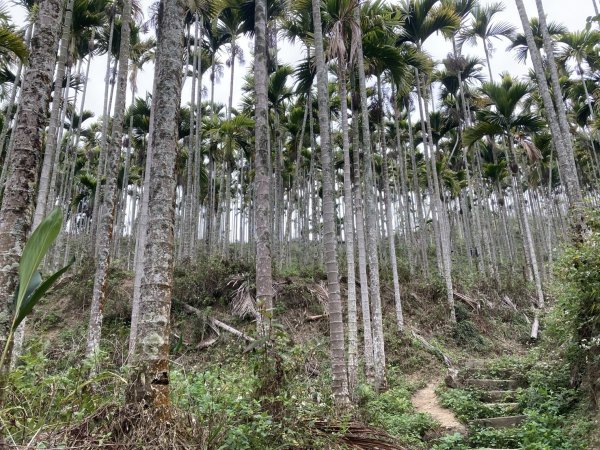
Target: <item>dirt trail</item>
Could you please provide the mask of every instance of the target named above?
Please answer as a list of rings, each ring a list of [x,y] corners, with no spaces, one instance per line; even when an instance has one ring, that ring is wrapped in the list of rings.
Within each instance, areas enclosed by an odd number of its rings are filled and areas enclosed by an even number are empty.
[[[435,390],[439,383],[439,381],[432,381],[424,388],[415,392],[412,398],[412,402],[417,412],[430,414],[436,421],[440,423],[443,428],[449,431],[463,433],[467,432],[466,427],[454,416],[453,412],[441,406],[435,393]]]

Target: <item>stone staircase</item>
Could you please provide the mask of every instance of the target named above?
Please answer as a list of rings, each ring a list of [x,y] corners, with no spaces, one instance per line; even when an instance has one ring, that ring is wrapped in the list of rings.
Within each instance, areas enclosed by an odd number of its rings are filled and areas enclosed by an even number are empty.
[[[518,388],[524,387],[523,383],[511,369],[494,370],[492,375],[486,361],[468,360],[463,363],[463,369],[454,373],[446,380],[449,387],[475,390],[478,394],[480,400],[494,411],[501,411],[499,416],[473,419],[468,421],[469,432],[476,428],[489,428],[498,429],[518,426],[524,422],[527,417],[521,413],[520,405],[516,401]],[[481,450],[517,450],[515,449],[485,448],[477,447]]]

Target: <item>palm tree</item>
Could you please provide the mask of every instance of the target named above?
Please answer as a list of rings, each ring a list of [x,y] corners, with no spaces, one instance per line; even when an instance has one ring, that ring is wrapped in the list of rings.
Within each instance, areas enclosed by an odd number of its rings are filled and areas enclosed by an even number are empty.
[[[530,133],[540,130],[544,124],[540,117],[526,111],[519,109],[520,103],[532,92],[532,87],[527,83],[515,81],[508,75],[504,75],[500,83],[489,82],[484,84],[481,89],[492,109],[485,109],[477,112],[477,123],[472,127],[464,131],[465,145],[472,145],[487,136],[501,136],[507,147],[507,157],[510,161],[510,165],[513,195],[516,210],[520,217],[523,233],[523,241],[526,259],[529,255],[530,267],[533,274],[536,290],[538,308],[544,308],[544,298],[536,253],[527,211],[524,201],[522,187],[518,177],[519,172],[514,145],[516,137],[521,133]]]
[[[446,209],[441,193],[437,172],[436,155],[432,139],[429,110],[427,96],[429,90],[426,77],[415,67],[415,75],[419,112],[421,119],[421,131],[426,133],[423,141],[425,153],[428,157],[430,165],[426,164],[426,172],[428,177],[430,193],[432,200],[432,214],[438,218],[433,221],[434,230],[438,244],[436,248],[436,254],[438,258],[438,265],[446,284],[448,304],[450,311],[450,318],[452,322],[456,321],[454,302],[454,292],[452,280],[452,268],[450,232]],[[420,52],[425,41],[435,32],[450,34],[460,26],[461,20],[453,8],[443,5],[436,6],[437,2],[433,0],[407,0],[400,9],[406,18],[403,27],[404,32],[398,40],[398,44],[412,43]]]
[[[270,224],[270,177],[268,171],[269,152],[268,107],[267,39],[266,35],[267,27],[267,0],[256,0],[254,19],[255,42],[254,47],[254,76],[256,104],[255,111],[255,176],[254,180],[255,204],[256,263],[256,298],[258,310],[261,315],[258,324],[260,333],[265,336],[269,336],[273,307],[273,289]]]
[[[541,0],[536,0],[536,4],[540,18],[539,20],[543,38],[544,47],[551,77],[552,91],[557,112],[559,125],[561,131],[563,136],[564,148],[562,153],[560,147],[558,150],[559,165],[566,184],[568,196],[572,206],[578,209],[581,205],[582,197],[574,158],[574,154],[571,135],[565,106],[562,95],[557,65],[555,58],[555,51],[549,26],[547,25],[545,12]],[[541,76],[541,67],[538,67],[537,73]],[[574,223],[578,223],[582,220],[581,216]],[[542,95],[547,96],[546,91]]]
[[[16,59],[22,62],[26,62],[29,51],[26,44],[22,36],[16,31],[14,26],[11,22],[10,17],[5,7],[3,5],[0,9],[0,71],[5,72],[8,68],[9,64]]]
[[[210,102],[213,118],[217,109],[214,100],[215,87],[218,79],[222,74],[221,71],[222,67],[218,59],[218,55],[222,48],[231,41],[231,35],[218,19],[218,17],[204,17],[203,30],[204,45],[208,50],[211,56],[211,70],[210,79],[211,83],[210,92]],[[215,194],[216,184],[216,179],[214,159],[214,155],[209,152],[209,177],[211,184],[209,191],[208,206],[208,215],[206,219],[206,233],[205,237],[207,242],[209,251],[213,251],[213,245],[216,235],[218,222],[215,223],[215,219],[214,215],[216,198]],[[225,169],[223,167],[223,174]]]
[[[365,55],[370,71],[376,78],[377,104],[377,110],[379,117],[379,143],[382,154],[381,170],[384,194],[385,216],[385,221],[388,232],[388,248],[391,265],[395,300],[397,330],[402,333],[404,327],[404,323],[400,290],[397,266],[395,235],[392,231],[394,227],[393,223],[392,198],[390,187],[391,182],[389,174],[388,147],[386,136],[384,102],[382,91],[382,78],[385,76],[389,78],[394,89],[408,91],[413,78],[412,73],[415,68],[421,71],[430,69],[429,60],[425,55],[406,43],[395,46],[395,40],[394,36],[388,36],[387,41],[385,35],[378,36],[376,32],[370,32],[365,35]]]
[[[237,43],[237,36],[243,32],[244,17],[240,8],[242,0],[229,0],[226,2],[227,6],[219,13],[219,19],[227,31],[230,37],[230,53],[227,64],[230,69],[230,80],[227,119],[231,119],[231,112],[233,105],[233,92],[235,76],[235,64],[236,60],[243,64],[244,60],[243,49]]]
[[[553,103],[550,92],[543,63],[533,35],[533,31],[530,26],[522,0],[516,0],[517,7],[524,30],[533,64],[539,90],[544,104],[544,108],[553,137],[553,142],[558,154],[559,166],[571,205],[579,208],[582,198],[575,164],[570,131],[562,98],[560,94],[560,87],[557,70],[551,71],[551,75],[555,97],[555,101]],[[545,48],[553,62],[554,54],[552,44],[547,41],[550,39],[544,18],[540,23],[545,42]],[[582,219],[576,219],[575,223],[579,223]]]
[[[331,148],[329,116],[330,112],[328,99],[327,72],[324,53],[320,0],[312,0],[312,8],[314,32],[314,41],[317,76],[319,120],[321,153],[323,197],[323,239],[328,289],[328,303],[330,330],[331,362],[332,368],[332,391],[337,408],[343,408],[349,403],[348,383],[344,349],[344,331],[339,279],[339,272],[336,251],[336,232],[333,178],[331,162]]]
[[[58,39],[63,9],[63,2],[56,0],[46,0],[41,2],[36,27],[37,31],[32,40],[28,67],[25,73],[20,102],[22,106],[20,114],[15,125],[14,138],[14,146],[9,160],[10,173],[6,179],[6,185],[0,209],[0,286],[0,346],[5,347],[13,304],[13,295],[17,284],[19,260],[26,239],[31,227],[31,219],[35,200],[34,195],[38,180],[39,157],[42,144],[42,132],[46,125],[50,94],[48,87],[52,85],[56,59],[55,43]],[[0,367],[1,372],[6,367]]]
[[[86,351],[88,357],[95,357],[99,349],[103,315],[103,307],[106,294],[107,277],[111,254],[110,252],[112,240],[116,202],[118,167],[121,157],[123,126],[123,120],[125,112],[130,41],[131,0],[124,0],[121,18],[121,34],[118,65],[117,86],[111,136],[107,143],[108,152],[107,156],[106,181],[103,191],[103,200],[100,207],[97,211],[99,215],[96,245],[97,254],[96,267],[90,313]],[[100,190],[98,185],[96,191]]]
[[[56,74],[50,120],[39,185],[37,201],[32,225],[34,229],[41,223],[46,211],[49,190],[52,189],[50,182],[51,172],[57,157],[56,153],[58,140],[57,136],[61,111],[62,85],[61,81],[65,74],[65,68],[67,63],[68,51],[70,42],[74,0],[68,0],[65,11],[62,29],[62,34],[59,45]],[[50,210],[55,205],[48,205]]]
[[[270,146],[275,148],[274,189],[272,193],[273,209],[273,216],[271,221],[273,229],[274,247],[274,252],[279,265],[282,263],[282,247],[280,244],[284,238],[283,234],[284,206],[284,193],[282,173],[283,169],[283,142],[281,122],[281,117],[285,115],[285,102],[292,96],[293,92],[287,85],[288,79],[293,72],[292,66],[283,65],[276,68],[269,78],[268,91],[269,103],[273,112],[273,129],[274,143]]]
[[[358,8],[358,4],[353,0],[329,0],[325,5],[330,34],[327,52],[330,58],[337,58],[338,89],[340,101],[342,136],[342,146],[344,162],[344,177],[343,184],[344,206],[344,236],[346,247],[347,281],[348,347],[348,384],[349,392],[353,393],[357,383],[357,377],[358,363],[357,359],[358,349],[358,338],[356,292],[354,245],[354,212],[352,192],[348,106],[347,79],[348,55],[354,56],[355,49],[346,47],[345,42],[349,42],[353,27],[361,26],[354,21],[354,8]]]
[[[10,68],[11,64],[14,60],[18,60],[18,66],[12,84],[11,96],[7,108],[3,123],[2,130],[0,137],[0,157],[3,153],[5,140],[9,127],[12,116],[12,112],[21,75],[23,65],[26,61],[29,52],[28,48],[32,27],[30,24],[27,29],[25,38],[15,31],[15,28],[11,22],[10,17],[6,9],[0,7],[0,73],[10,79],[12,75]]]
[[[458,43],[461,47],[465,43],[472,45],[476,45],[477,39],[481,39],[483,44],[489,73],[490,81],[493,81],[493,77],[490,59],[490,50],[493,50],[491,39],[511,38],[517,29],[508,22],[496,22],[493,17],[505,10],[504,3],[497,2],[482,6],[478,5],[472,8],[473,20],[469,27],[463,29],[459,36]]]
[[[579,75],[585,91],[586,100],[592,120],[595,120],[595,112],[592,106],[590,95],[587,88],[586,77],[586,72],[584,66],[585,61],[596,53],[596,47],[600,42],[600,32],[593,30],[581,30],[583,31],[565,33],[559,38],[559,42],[563,44],[559,50],[557,55],[559,60],[564,63],[569,62],[573,62]]]
[[[369,125],[369,115],[367,99],[366,74],[363,46],[363,23],[360,8],[354,8],[354,21],[362,25],[353,29],[352,40],[352,46],[356,48],[355,70],[358,74],[358,86],[360,102],[360,115],[353,115],[353,122],[358,121],[360,116],[362,132],[362,147],[364,155],[364,191],[366,203],[366,250],[369,266],[369,285],[371,297],[371,310],[372,316],[373,338],[374,384],[376,390],[383,389],[386,385],[385,366],[385,349],[380,285],[377,234],[377,209],[373,190],[375,186],[372,165],[372,150],[371,135]],[[357,226],[360,251],[361,238],[360,231]],[[359,214],[356,221],[362,220]],[[358,150],[355,147],[354,151],[356,156]],[[360,200],[357,195],[357,205]]]
[[[152,133],[150,137],[152,157],[150,195],[148,207],[147,242],[144,263],[140,312],[129,397],[130,402],[139,403],[163,420],[167,420],[169,401],[169,329],[174,257],[175,193],[175,164],[177,156],[179,109],[181,95],[185,4],[182,0],[172,1],[164,0],[158,26],[155,74],[157,88],[153,93],[154,108],[150,126]]]
[[[515,52],[515,56],[519,62],[526,62],[529,52],[529,47],[525,33],[518,32],[514,34],[507,49]],[[531,17],[529,20],[530,27],[534,38],[536,48],[541,49],[544,45],[544,39],[539,19],[536,17]],[[568,32],[568,28],[559,23],[551,22],[547,24],[548,34],[554,39]]]

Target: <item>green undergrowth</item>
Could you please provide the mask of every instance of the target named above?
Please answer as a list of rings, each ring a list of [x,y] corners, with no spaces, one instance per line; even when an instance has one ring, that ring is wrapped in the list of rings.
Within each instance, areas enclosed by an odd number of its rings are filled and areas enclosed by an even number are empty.
[[[522,375],[528,386],[517,390],[517,401],[520,413],[528,417],[520,426],[502,429],[479,427],[471,427],[468,437],[450,436],[442,439],[434,449],[438,450],[485,447],[500,448],[516,448],[528,450],[583,450],[587,448],[588,436],[593,427],[589,417],[589,411],[582,407],[584,402],[581,392],[570,386],[568,371],[565,364],[559,360],[550,362],[542,358],[539,349],[534,349],[523,358],[504,358],[490,365],[489,376],[511,369]],[[507,415],[501,406],[486,404],[480,400],[480,392],[472,389],[449,389],[444,387],[437,390],[442,405],[453,410],[459,419],[467,424],[469,420]]]
[[[453,410],[457,418],[463,422],[468,422],[469,420],[502,416],[507,414],[506,408],[497,404],[488,404],[479,400],[480,396],[478,392],[473,390],[459,389],[447,389],[443,388],[436,391],[442,405],[447,408]]]
[[[334,432],[319,432],[319,422],[335,423],[341,436],[347,423],[358,422],[385,432],[409,449],[430,449],[432,436],[439,436],[439,426],[428,415],[415,412],[410,397],[427,382],[444,374],[442,354],[457,362],[467,356],[488,357],[509,349],[520,349],[520,337],[527,335],[526,326],[515,312],[494,302],[493,309],[485,304],[479,311],[457,301],[458,325],[449,325],[444,283],[438,278],[418,279],[403,265],[400,270],[406,326],[402,334],[396,328],[391,280],[382,269],[382,293],[388,388],[377,394],[360,378],[355,397],[356,403],[345,415],[335,414],[332,404],[327,318],[307,322],[306,315],[318,316],[325,313],[323,300],[318,298],[316,286],[324,280],[324,273],[314,268],[288,268],[278,272],[273,345],[249,350],[246,343],[223,331],[211,347],[198,350],[198,343],[214,335],[208,318],[215,317],[254,337],[256,326],[252,319],[241,319],[231,314],[231,303],[238,285],[229,283],[233,276],[239,276],[253,289],[253,268],[243,261],[207,259],[176,268],[174,278],[171,349],[171,393],[174,406],[195,419],[189,426],[203,428],[204,448],[224,449],[335,448],[341,437]],[[30,336],[26,353],[10,381],[14,389],[0,409],[0,416],[16,442],[27,444],[34,435],[49,441],[73,425],[86,424],[89,433],[109,443],[106,429],[95,428],[94,415],[99,410],[123,403],[128,380],[127,355],[132,274],[119,268],[111,268],[101,345],[103,359],[93,364],[83,358],[94,268],[84,261],[79,272],[47,298],[29,322]],[[487,288],[473,278],[456,285],[466,295],[481,300]],[[189,313],[181,306],[184,302],[202,311],[200,317]],[[413,331],[426,340],[434,351],[414,337]],[[515,291],[510,294],[517,303],[521,302]],[[453,399],[456,408],[464,398]]]
[[[425,448],[424,438],[428,432],[437,428],[436,422],[427,414],[416,412],[411,402],[411,397],[417,389],[423,387],[421,383],[409,383],[403,380],[396,374],[392,373],[388,377],[393,380],[387,391],[377,395],[370,386],[363,384],[359,386],[357,394],[357,402],[360,413],[364,421],[384,430],[401,441],[401,443],[414,449]]]

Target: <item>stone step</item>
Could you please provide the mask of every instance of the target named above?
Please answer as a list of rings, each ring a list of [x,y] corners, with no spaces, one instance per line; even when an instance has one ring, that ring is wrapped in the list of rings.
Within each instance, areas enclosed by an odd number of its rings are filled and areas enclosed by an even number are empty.
[[[490,390],[481,392],[480,399],[485,402],[492,402],[490,403],[499,402],[513,402],[516,398],[516,392],[513,390]]]
[[[516,389],[519,385],[518,381],[509,379],[484,379],[468,378],[462,383],[467,387],[471,387],[479,389],[491,391],[496,390],[507,390]]]
[[[518,411],[520,406],[519,403],[513,402],[490,402],[486,404],[491,407],[500,409],[506,413],[514,413]]]
[[[523,415],[517,415],[511,416],[500,417],[481,419],[476,419],[469,422],[469,426],[477,426],[493,428],[506,428],[519,425],[526,420],[527,416]]]
[[[461,372],[461,376],[464,378],[492,378],[511,379],[517,375],[514,369],[510,368],[500,368],[496,369],[484,368],[464,368]]]

